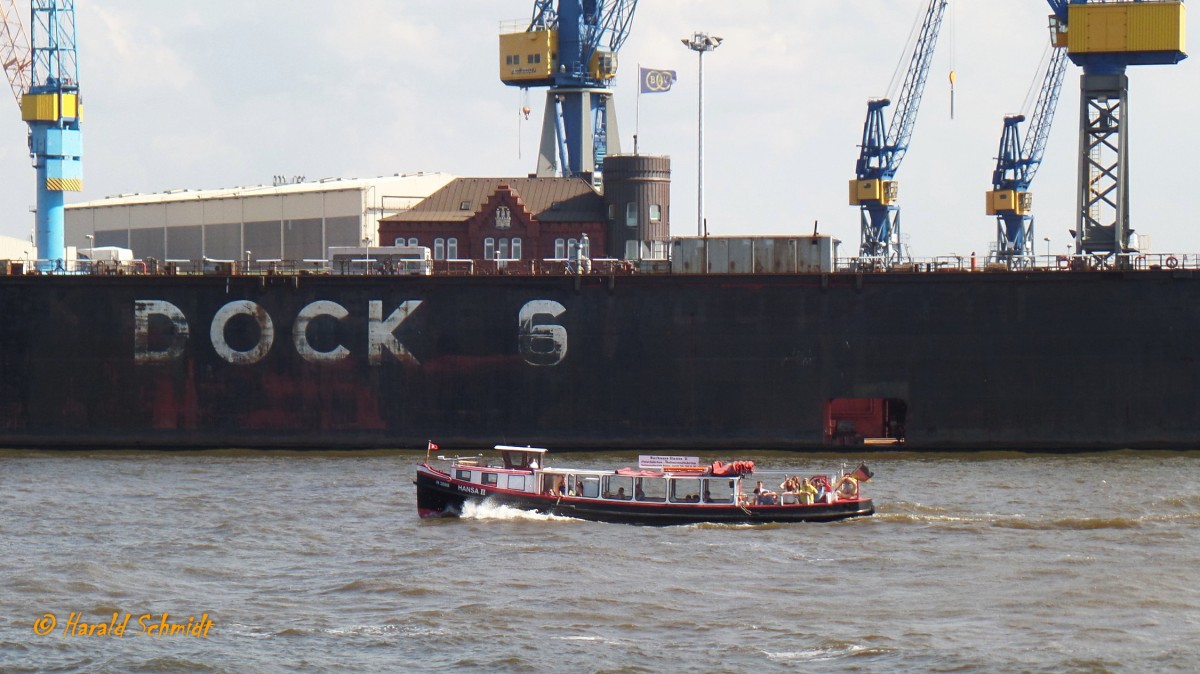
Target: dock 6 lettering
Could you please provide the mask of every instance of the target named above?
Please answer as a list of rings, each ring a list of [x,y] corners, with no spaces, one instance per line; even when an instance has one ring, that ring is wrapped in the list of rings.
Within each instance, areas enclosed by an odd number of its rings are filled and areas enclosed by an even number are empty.
[[[279,337],[275,320],[267,310],[251,300],[235,300],[224,305],[214,315],[208,327],[208,334],[213,349],[220,358],[233,365],[252,365],[260,362],[269,354]],[[189,318],[179,307],[165,300],[140,299],[134,301],[134,360],[136,364],[166,363],[183,358],[191,335]],[[553,321],[565,313],[565,308],[556,301],[533,300],[522,306],[517,317],[517,351],[529,365],[548,366],[560,364],[567,354],[567,329]],[[421,364],[396,334],[399,329],[423,304],[423,300],[408,300],[386,310],[382,300],[369,300],[366,313],[367,361],[373,366],[396,361],[415,366]],[[311,303],[300,310],[292,324],[289,344],[302,359],[314,363],[334,363],[350,358],[354,355],[345,345],[337,344],[326,350],[318,350],[309,339],[309,326],[316,319],[326,317],[342,322],[352,319],[351,312],[337,302],[322,300]],[[226,328],[230,321],[243,316],[253,321],[258,327],[257,341],[248,348],[237,349],[226,340]],[[151,323],[154,318],[166,321],[169,327],[152,330]]]

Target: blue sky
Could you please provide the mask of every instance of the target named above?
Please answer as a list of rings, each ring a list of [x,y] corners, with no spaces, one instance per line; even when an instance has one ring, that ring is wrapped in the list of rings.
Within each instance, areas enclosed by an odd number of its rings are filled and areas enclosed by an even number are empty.
[[[498,82],[497,35],[501,21],[528,18],[533,2],[522,0],[270,0],[179,3],[154,0],[78,2],[80,78],[85,105],[85,193],[68,193],[69,203],[120,193],[270,183],[272,176],[359,177],[437,170],[461,176],[522,176],[534,170],[544,92],[530,90],[531,120],[521,120],[523,93]],[[673,157],[672,233],[695,234],[697,57],[679,42],[698,29],[726,39],[717,51],[705,56],[706,214],[713,235],[808,233],[819,220],[821,230],[858,247],[858,212],[846,203],[868,98],[884,96],[923,0],[857,0],[851,3],[810,0],[641,0],[631,37],[622,51],[616,89],[622,145],[631,151],[637,100],[636,65],[676,69],[680,78],[672,92],[642,97],[639,149]],[[1004,114],[1021,111],[1046,43],[1048,6],[1041,0],[984,3],[952,0],[910,150],[900,171],[902,223],[916,256],[987,251],[995,222],[982,212]],[[1176,209],[1193,191],[1186,157],[1200,146],[1200,127],[1193,122],[1200,93],[1196,66],[1191,58],[1178,66],[1131,68],[1131,204],[1134,229],[1152,235],[1154,250],[1200,254],[1200,229]],[[1034,186],[1040,255],[1049,236],[1053,252],[1065,252],[1075,204],[1079,70],[1071,66],[1044,164]],[[0,234],[27,238],[32,227],[33,175],[16,104],[0,115]],[[955,120],[950,120],[948,72],[957,71]]]

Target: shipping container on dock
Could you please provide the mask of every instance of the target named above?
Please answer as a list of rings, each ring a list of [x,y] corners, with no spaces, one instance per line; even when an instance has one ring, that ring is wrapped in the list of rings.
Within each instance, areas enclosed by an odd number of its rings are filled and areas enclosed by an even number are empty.
[[[1200,445],[1200,400],[1195,335],[1200,334],[1200,283],[1193,270],[1082,271],[684,274],[623,272],[474,276],[345,276],[325,274],[25,275],[0,277],[0,447],[81,447],[414,448],[432,438],[446,446],[488,446],[503,442],[581,449],[608,448],[816,449],[877,443],[909,450],[1012,449],[1186,448]]]

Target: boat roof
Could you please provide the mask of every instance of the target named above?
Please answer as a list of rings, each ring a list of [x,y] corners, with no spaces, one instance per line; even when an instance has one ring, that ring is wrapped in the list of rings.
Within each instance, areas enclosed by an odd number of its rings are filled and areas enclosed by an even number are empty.
[[[495,445],[494,449],[498,451],[517,452],[542,455],[548,452],[548,450],[544,448],[523,447],[503,445]]]

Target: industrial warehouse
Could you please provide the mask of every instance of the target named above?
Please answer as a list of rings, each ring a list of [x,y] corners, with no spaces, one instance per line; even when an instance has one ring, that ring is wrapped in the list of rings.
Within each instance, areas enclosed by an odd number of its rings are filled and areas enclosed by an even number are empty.
[[[69,246],[84,249],[111,247],[130,249],[135,259],[178,260],[326,260],[329,248],[377,245],[378,220],[407,210],[452,180],[448,174],[418,173],[371,179],[337,179],[212,190],[176,190],[150,195],[130,194],[70,205],[66,209],[66,240]]]

